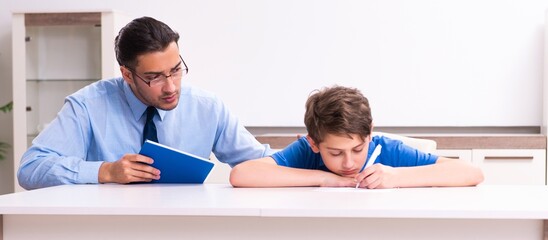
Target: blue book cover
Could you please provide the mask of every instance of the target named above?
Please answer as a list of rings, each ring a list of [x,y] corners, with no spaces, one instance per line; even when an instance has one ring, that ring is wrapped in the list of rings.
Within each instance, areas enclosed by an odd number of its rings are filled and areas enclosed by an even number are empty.
[[[151,165],[161,171],[159,180],[153,180],[152,183],[203,183],[211,171],[214,165],[214,163],[204,158],[188,153],[157,143],[153,141],[147,140],[143,145],[139,153],[140,154],[152,158],[155,162]]]

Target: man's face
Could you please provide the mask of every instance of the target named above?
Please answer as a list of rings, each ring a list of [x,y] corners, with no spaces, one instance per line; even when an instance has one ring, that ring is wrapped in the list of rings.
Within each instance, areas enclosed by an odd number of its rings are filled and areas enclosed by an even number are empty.
[[[179,50],[177,45],[174,41],[163,51],[154,52],[148,53],[138,56],[137,61],[137,65],[133,71],[125,67],[121,67],[123,77],[130,86],[136,97],[146,105],[155,107],[164,110],[173,110],[177,105],[179,100],[181,84],[181,78],[173,77],[165,78],[165,76],[169,76],[176,71],[181,71],[184,67],[181,63],[181,59],[179,55]],[[159,77],[162,80],[154,84],[149,85],[145,82]]]
[[[365,162],[368,152],[369,143],[371,139],[370,136],[362,140],[360,136],[356,134],[350,134],[351,138],[345,135],[341,136],[328,133],[323,142],[318,145],[316,144],[309,138],[313,151],[321,154],[323,160],[327,168],[331,171],[339,175],[347,177],[353,177],[358,174]]]

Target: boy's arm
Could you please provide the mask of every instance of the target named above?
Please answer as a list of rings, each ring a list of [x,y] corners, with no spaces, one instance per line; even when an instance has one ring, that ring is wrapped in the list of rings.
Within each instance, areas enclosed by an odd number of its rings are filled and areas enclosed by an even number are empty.
[[[237,165],[231,170],[230,179],[230,183],[235,187],[287,187],[310,186],[336,187],[355,186],[356,182],[353,178],[342,177],[332,173],[319,170],[293,168],[277,165],[273,158],[268,157],[246,161]]]
[[[460,160],[447,158],[443,157],[439,157],[435,164],[411,167],[402,167],[394,168],[380,164],[376,164],[364,170],[357,178],[358,180],[363,179],[360,184],[360,187],[373,188],[415,187],[454,186],[474,186],[482,182],[484,177],[482,171],[477,167],[468,162]]]

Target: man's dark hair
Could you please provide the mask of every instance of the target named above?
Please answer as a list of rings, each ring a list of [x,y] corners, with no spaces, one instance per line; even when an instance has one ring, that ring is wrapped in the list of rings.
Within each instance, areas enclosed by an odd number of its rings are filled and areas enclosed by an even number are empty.
[[[137,66],[137,57],[143,54],[164,50],[173,42],[177,43],[179,39],[179,34],[171,29],[169,26],[162,22],[150,17],[142,17],[133,20],[120,30],[118,35],[115,39],[115,51],[117,60],[120,66],[124,66],[133,69]]]

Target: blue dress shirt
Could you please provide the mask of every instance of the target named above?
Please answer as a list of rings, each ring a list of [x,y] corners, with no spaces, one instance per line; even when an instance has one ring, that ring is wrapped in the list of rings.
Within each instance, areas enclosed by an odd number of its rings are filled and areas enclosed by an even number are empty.
[[[121,77],[107,80],[102,80],[85,87],[66,98],[64,106],[50,125],[33,140],[32,145],[23,156],[17,176],[20,185],[26,189],[31,189],[63,184],[98,183],[99,168],[103,161],[114,162],[129,153],[138,153],[141,147],[142,133],[146,118],[146,105],[136,98],[129,86]],[[270,147],[259,143],[239,122],[237,118],[231,114],[221,100],[212,94],[182,83],[178,107],[170,111],[159,110],[154,119],[160,143],[206,158],[213,152],[218,160],[233,166],[243,161],[263,157],[271,153]]]

